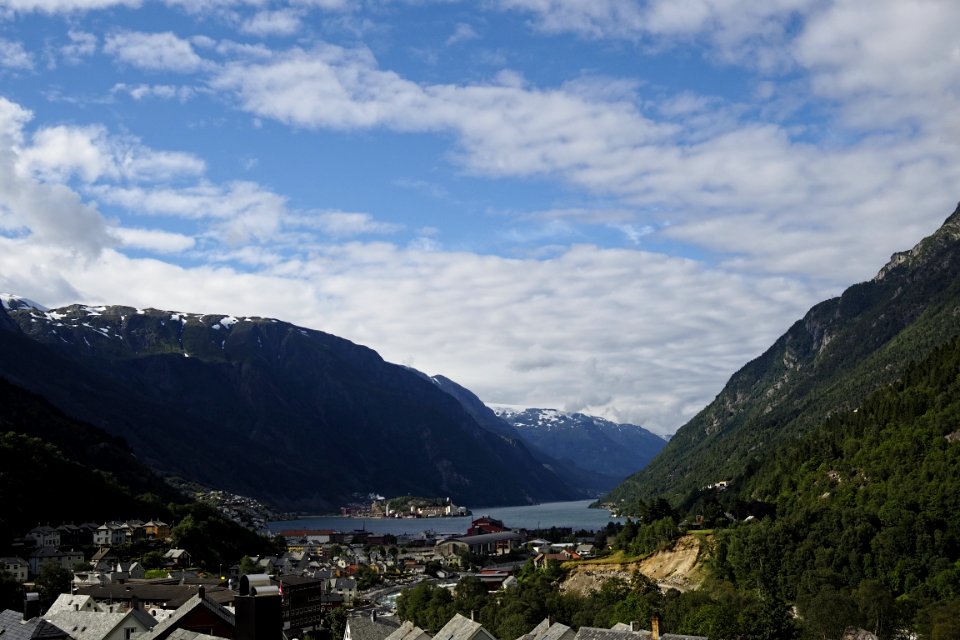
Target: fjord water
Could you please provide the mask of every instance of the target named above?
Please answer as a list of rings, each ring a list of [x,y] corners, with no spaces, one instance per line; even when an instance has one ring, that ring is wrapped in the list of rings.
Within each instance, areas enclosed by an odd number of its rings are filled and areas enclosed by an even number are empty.
[[[506,527],[530,529],[557,527],[569,527],[575,530],[595,530],[605,527],[608,522],[623,522],[622,518],[612,518],[606,509],[589,509],[592,500],[557,502],[523,506],[471,508],[473,516],[437,518],[361,518],[337,516],[320,516],[284,521],[275,521],[267,524],[272,533],[296,529],[352,531],[365,530],[375,534],[418,535],[428,530],[440,534],[465,534],[473,519],[483,516],[489,516],[503,521]]]

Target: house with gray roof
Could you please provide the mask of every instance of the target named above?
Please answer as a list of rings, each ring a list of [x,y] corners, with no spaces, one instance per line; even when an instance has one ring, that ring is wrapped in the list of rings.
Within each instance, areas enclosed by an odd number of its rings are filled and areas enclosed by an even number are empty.
[[[92,532],[71,523],[69,524],[65,523],[60,525],[57,529],[60,539],[60,544],[64,546],[80,546],[92,543]]]
[[[546,618],[532,630],[516,640],[574,640],[576,634],[571,628],[566,625],[553,621],[549,618]]]
[[[28,560],[32,575],[38,575],[42,566],[49,563],[53,563],[62,568],[72,571],[77,564],[84,562],[84,556],[82,552],[73,550],[58,550],[52,547],[42,547],[31,553]]]
[[[61,612],[73,612],[77,611],[86,612],[97,612],[106,611],[106,609],[99,606],[94,598],[88,595],[66,594],[60,594],[51,606],[47,610],[43,617],[46,619],[55,614]]]
[[[431,640],[431,636],[410,621],[401,623],[400,627],[390,634],[385,640]]]
[[[655,618],[651,622],[652,631],[644,628],[642,623],[635,621],[628,624],[624,623],[618,623],[609,629],[586,627],[582,627],[576,632],[575,640],[709,640],[708,637],[668,633],[664,634],[659,634],[659,620]]]
[[[192,631],[200,634],[216,636],[222,638],[234,638],[236,630],[236,622],[234,614],[228,609],[206,596],[204,587],[199,587],[196,597],[190,599],[179,607],[175,612],[155,626],[151,631],[143,635],[139,640],[169,640],[175,631],[180,630]]]
[[[16,579],[21,584],[27,580],[29,572],[29,562],[17,556],[10,556],[8,557],[0,557],[0,570],[5,571]]]
[[[329,578],[329,593],[337,593],[343,597],[343,602],[348,605],[352,604],[357,594],[357,581],[353,578],[344,578]]]
[[[67,632],[75,640],[128,640],[145,632],[157,624],[155,619],[140,609],[132,609],[124,612],[98,611],[57,611],[50,615],[45,615],[44,619]]]
[[[575,640],[650,640],[649,630],[646,635],[631,631],[627,624],[627,628],[612,628],[580,627],[575,636]]]
[[[384,640],[400,627],[400,623],[396,619],[390,618],[380,618],[373,614],[368,617],[356,617],[347,619],[344,633],[343,640]]]
[[[437,544],[437,550],[442,557],[448,558],[462,552],[467,552],[479,555],[498,555],[508,553],[517,547],[522,541],[522,535],[513,531],[500,532],[452,538]]]
[[[55,548],[60,546],[60,532],[55,528],[45,525],[36,527],[27,532],[26,537],[33,540],[37,547],[51,547]]]
[[[179,567],[187,566],[192,562],[191,555],[186,550],[174,548],[169,550],[163,555],[163,559]]]
[[[460,614],[455,614],[448,623],[436,633],[432,640],[498,640],[478,622],[471,620]]]
[[[147,582],[132,582],[124,584],[114,583],[78,588],[78,594],[92,596],[101,606],[105,603],[122,604],[127,607],[133,607],[135,601],[140,603],[156,618],[155,610],[175,610],[190,600],[197,598],[201,585],[191,584],[183,584],[175,580],[158,580]],[[205,586],[205,598],[219,604],[231,604],[236,596],[236,592],[219,585]]]
[[[122,523],[116,522],[106,522],[100,525],[94,533],[94,544],[101,545],[120,545],[127,543],[126,531],[122,528]]]
[[[38,617],[27,620],[23,620],[23,614],[12,610],[5,610],[0,613],[0,636],[5,640],[70,640],[70,636],[60,628]]]
[[[199,632],[186,629],[175,629],[167,638],[167,640],[223,640],[215,636],[204,634]]]

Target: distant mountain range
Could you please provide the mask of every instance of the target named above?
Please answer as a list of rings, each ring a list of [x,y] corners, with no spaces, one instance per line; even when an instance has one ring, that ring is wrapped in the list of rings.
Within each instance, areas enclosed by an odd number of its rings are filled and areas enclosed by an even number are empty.
[[[457,397],[424,375],[384,361],[373,351],[340,338],[273,319],[176,312],[118,306],[71,306],[50,310],[17,296],[3,295],[0,319],[0,375],[12,384],[44,397],[61,411],[124,440],[139,460],[155,470],[260,499],[280,509],[318,512],[334,510],[357,493],[447,495],[460,504],[491,506],[584,498],[610,488],[619,478],[602,477],[557,461],[528,446],[513,427],[464,403],[467,392]]]
[[[516,429],[525,442],[560,460],[567,461],[588,471],[622,479],[645,467],[667,445],[666,440],[637,425],[612,422],[601,418],[578,413],[567,413],[552,409],[518,409],[502,407],[493,407],[495,414]]]
[[[636,425],[620,424],[578,413],[567,414],[551,409],[510,410],[487,406],[472,392],[444,376],[434,376],[431,380],[439,387],[457,399],[477,422],[489,430],[509,438],[520,438],[540,462],[558,474],[570,485],[583,488],[594,494],[609,491],[625,478],[647,464],[666,443],[663,439]]]
[[[960,333],[960,206],[941,227],[910,250],[895,254],[872,280],[851,286],[839,297],[815,305],[766,351],[734,374],[715,400],[677,431],[660,455],[649,465],[626,480],[604,499],[622,505],[628,513],[638,501],[663,496],[676,504],[690,506],[707,486],[724,481],[730,486],[747,481],[755,471],[779,455],[781,446],[820,426],[829,416],[856,409],[870,393],[898,379],[908,368]]]

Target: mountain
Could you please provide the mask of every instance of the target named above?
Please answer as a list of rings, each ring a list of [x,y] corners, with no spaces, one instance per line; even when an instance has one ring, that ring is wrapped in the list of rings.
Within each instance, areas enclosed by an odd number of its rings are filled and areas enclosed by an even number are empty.
[[[851,286],[840,296],[815,305],[766,351],[734,374],[715,399],[677,432],[659,456],[646,468],[627,479],[604,500],[621,504],[629,512],[636,501],[664,495],[675,503],[690,503],[705,486],[724,481],[736,484],[776,451],[777,446],[814,428],[836,412],[853,410],[873,391],[896,380],[910,363],[921,359],[960,332],[960,206],[937,231],[910,250],[895,254],[872,280]]]
[[[338,337],[272,319],[193,314],[115,306],[70,306],[50,311],[13,296],[5,296],[0,315],[0,376],[45,398],[63,412],[125,439],[140,460],[154,469],[258,499],[284,510],[330,511],[355,494],[373,491],[390,495],[440,495],[468,505],[517,504],[575,498],[579,495],[533,457],[519,439],[504,437],[481,427],[454,398],[405,368],[385,362],[376,352]]]
[[[718,516],[733,503],[766,503],[775,517],[732,523],[717,517],[712,566],[715,575],[752,592],[765,587],[795,605],[809,632],[805,637],[841,637],[845,627],[859,626],[882,638],[904,637],[904,629],[921,638],[956,637],[957,613],[960,609],[960,364],[960,336],[931,351],[924,359],[907,367],[898,380],[869,395],[854,411],[839,411],[812,430],[777,447],[742,484],[704,496],[706,502],[715,501]]]
[[[112,519],[167,517],[167,502],[186,503],[186,499],[136,459],[124,441],[93,426],[71,419],[38,396],[0,378],[0,470],[0,496],[17,496],[17,500],[4,500],[4,507],[0,512],[0,546],[40,523],[50,521],[55,526],[61,522],[101,522]]]
[[[598,470],[589,468],[581,463],[578,456],[564,457],[555,455],[524,435],[526,434],[498,415],[470,390],[443,376],[435,376],[430,379],[441,389],[455,398],[474,419],[485,429],[509,439],[514,439],[523,442],[537,461],[558,475],[570,486],[576,488],[583,498],[593,497],[614,488],[629,473],[612,474],[602,467]],[[580,441],[589,448],[593,448],[587,437]]]
[[[636,425],[615,423],[601,418],[578,413],[566,413],[551,409],[533,408],[518,410],[495,406],[494,411],[497,416],[514,427],[525,442],[558,459],[575,461],[578,466],[590,471],[623,479],[646,466],[666,446],[666,440]]]

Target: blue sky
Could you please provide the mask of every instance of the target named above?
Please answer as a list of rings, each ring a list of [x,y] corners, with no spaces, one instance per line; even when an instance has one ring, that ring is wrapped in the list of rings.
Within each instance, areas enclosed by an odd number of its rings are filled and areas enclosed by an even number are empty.
[[[811,305],[875,274],[891,255],[933,232],[957,204],[960,167],[960,5],[950,0],[637,0],[0,0],[0,288],[52,306],[81,302],[276,317],[345,337],[378,350],[386,359],[457,380],[491,403],[585,411],[670,434],[711,399],[734,371],[763,350]]]

